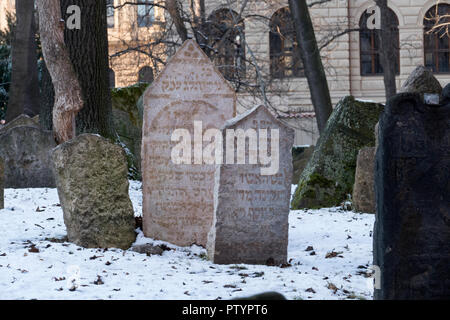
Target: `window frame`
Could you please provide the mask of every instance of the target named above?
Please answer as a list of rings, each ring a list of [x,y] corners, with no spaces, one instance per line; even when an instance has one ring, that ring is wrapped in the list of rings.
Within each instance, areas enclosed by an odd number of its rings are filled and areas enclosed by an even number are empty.
[[[139,2],[145,2],[145,4],[140,4],[136,5],[136,10],[137,24],[138,28],[148,28],[152,27],[155,23],[156,18],[155,17],[155,7],[152,0],[136,0]],[[145,12],[145,16],[140,14],[140,9],[144,8]],[[151,7],[148,9],[146,8]]]
[[[221,49],[223,51],[218,57],[212,53],[212,60],[225,79],[232,81],[245,77],[247,72],[246,63],[245,32],[245,23],[242,18],[238,23],[234,25],[232,32]],[[231,29],[230,25],[233,23],[233,16],[239,16],[236,12],[226,8],[222,8],[214,11],[209,15],[208,20],[209,40],[210,38],[208,45],[214,49],[218,39],[222,40],[225,34],[222,31],[221,25],[226,24],[225,30]],[[215,36],[219,36],[217,39],[213,38]]]
[[[107,27],[108,29],[112,29],[115,28],[115,13],[114,4],[114,0],[106,0],[107,6],[106,10],[107,23]],[[112,21],[112,23],[110,23],[110,18]]]
[[[371,29],[373,30],[367,28],[367,21],[368,15],[366,9],[362,14],[359,21],[359,53],[360,75],[362,77],[383,77],[384,71],[379,72],[375,71],[377,63],[381,69],[383,68],[381,60],[381,51],[380,44],[381,40],[379,34],[382,31],[378,29]],[[390,8],[389,9],[392,15],[396,18],[395,22],[394,30],[396,33],[396,39],[397,49],[396,47],[397,55],[397,66],[395,75],[398,76],[401,74],[400,42],[399,20],[396,13]],[[364,62],[363,55],[370,55],[371,65],[371,72],[367,73],[364,73],[363,62]],[[366,50],[362,48],[362,40],[364,34],[369,35],[370,37],[370,49]],[[377,43],[377,39],[378,37],[378,48],[375,48]],[[365,28],[362,28],[364,24]]]
[[[430,69],[434,74],[443,75],[450,74],[450,37],[448,34],[443,36],[447,38],[447,49],[440,49],[439,45],[439,41],[440,35],[436,33],[432,34],[426,34],[431,28],[434,24],[434,22],[429,22],[426,17],[430,14],[437,11],[439,15],[444,13],[439,12],[439,7],[443,8],[447,8],[448,12],[444,14],[450,14],[450,4],[444,3],[440,3],[430,7],[427,11],[424,16],[423,23],[423,44],[424,62],[424,66]],[[448,64],[447,71],[440,71],[440,64],[439,53],[447,53],[448,57]],[[427,54],[432,53],[432,68],[427,63]],[[428,42],[433,42],[433,47],[429,50]],[[428,36],[431,41],[426,40]]]
[[[305,78],[305,73],[302,60],[298,51],[300,48],[297,39],[294,26],[294,21],[292,21],[289,7],[284,7],[277,10],[272,16],[270,20],[269,41],[270,74],[275,79],[282,79]],[[292,42],[291,50],[287,50],[286,40],[289,36],[291,44]],[[286,62],[286,58],[290,58],[292,61],[292,66],[288,67]],[[281,26],[280,22],[284,22],[288,21],[291,25],[286,24]],[[280,32],[273,32],[274,29],[280,30]],[[287,74],[291,71],[291,75]]]

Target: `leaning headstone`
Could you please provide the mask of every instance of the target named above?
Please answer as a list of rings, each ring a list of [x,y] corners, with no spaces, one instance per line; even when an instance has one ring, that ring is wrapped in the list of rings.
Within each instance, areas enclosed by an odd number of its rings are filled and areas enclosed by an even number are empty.
[[[11,121],[2,126],[0,126],[0,134],[1,134],[14,127],[21,126],[27,126],[31,127],[40,128],[39,123],[38,121],[37,123],[35,118],[32,118],[27,115],[23,114],[22,114]]]
[[[375,289],[375,299],[450,299],[450,136],[450,104],[439,106],[424,105],[419,94],[399,94],[389,101],[384,114],[381,118],[379,128],[379,146],[376,157],[376,188],[377,210],[374,234],[374,265],[379,266],[381,273],[381,287]]]
[[[347,199],[352,193],[354,183],[357,158],[359,150],[364,147],[373,147],[375,143],[374,129],[384,108],[381,104],[356,100],[350,96],[340,101],[330,117],[325,130],[320,137],[312,157],[301,176],[292,203],[292,209],[313,208],[320,208],[337,206]]]
[[[375,156],[376,149],[373,147],[365,147],[359,151],[355,176],[355,182],[353,190],[353,197],[352,197],[354,209],[356,212],[369,213],[375,213],[375,185],[374,178]]]
[[[2,158],[0,158],[0,209],[3,209],[4,207],[4,162]]]
[[[422,97],[426,94],[435,94],[440,95],[442,91],[442,87],[431,71],[423,66],[418,66],[410,75],[403,85],[399,91],[401,93],[419,93]]]
[[[4,158],[5,170],[5,188],[39,188],[48,187],[55,188],[55,183],[51,163],[51,151],[56,145],[54,138],[53,132],[42,130],[36,127],[24,126],[16,126],[0,133],[0,157]]]
[[[162,72],[144,93],[144,115],[142,153],[143,193],[143,225],[144,233],[147,237],[167,241],[180,246],[188,246],[194,244],[205,246],[208,232],[212,223],[213,211],[214,165],[205,165],[201,156],[202,150],[194,147],[194,158],[189,151],[183,164],[175,164],[172,160],[172,150],[179,144],[180,136],[173,141],[172,136],[178,128],[191,135],[185,138],[186,146],[192,147],[191,140],[201,139],[204,131],[211,128],[219,128],[235,115],[235,92],[229,85],[195,41],[189,39],[170,60]],[[194,133],[194,121],[199,125]]]
[[[135,223],[133,208],[128,192],[129,183],[127,177],[127,164],[124,150],[120,147],[97,135],[89,134],[84,134],[55,148],[52,155],[59,198],[63,211],[69,241],[86,248],[115,248],[128,249],[136,238],[134,227]]]
[[[294,131],[281,122],[276,120],[264,106],[260,106],[247,113],[229,121],[225,126],[222,133],[224,144],[225,163],[217,167],[214,197],[214,221],[208,237],[208,256],[215,264],[258,264],[279,265],[287,263],[288,232],[292,174],[293,169],[291,152],[294,140]]]

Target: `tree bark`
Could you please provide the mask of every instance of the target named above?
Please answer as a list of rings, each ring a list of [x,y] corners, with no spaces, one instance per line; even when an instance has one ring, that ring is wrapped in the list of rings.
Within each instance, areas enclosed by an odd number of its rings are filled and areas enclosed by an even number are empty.
[[[70,29],[66,28],[64,34],[65,43],[68,49],[69,55],[76,74],[81,86],[84,108],[77,114],[76,121],[77,133],[96,133],[108,138],[114,138],[114,132],[112,118],[112,111],[111,94],[109,84],[109,63],[106,7],[106,0],[61,0],[61,9],[64,20],[68,20],[67,8],[73,4],[81,8],[81,29]]]
[[[55,104],[53,110],[53,124],[56,139],[58,143],[62,143],[76,137],[75,116],[82,109],[83,105],[81,90],[75,71],[71,63],[69,54],[64,43],[64,24],[61,20],[61,9],[59,0],[37,0],[37,4],[40,24],[40,33],[43,55],[49,72],[51,76],[55,92]]]
[[[204,0],[191,0],[191,13],[193,18],[192,23],[195,38],[198,44],[203,47],[207,40],[205,37],[205,32],[204,28],[206,20],[205,4]]]
[[[39,88],[38,77],[37,54],[37,49],[35,37],[36,33],[36,28],[34,18],[34,1],[26,0],[16,0],[16,12],[17,22],[15,36],[12,45],[12,74],[10,94],[8,106],[6,114],[6,121],[11,121],[22,113],[32,117],[39,114]]]
[[[380,9],[381,17],[380,26],[381,24],[380,37],[380,44],[381,50],[380,61],[383,67],[384,75],[384,79],[386,99],[387,100],[395,95],[397,91],[396,84],[396,63],[397,65],[396,47],[397,43],[394,35],[394,31],[392,27],[392,21],[389,20],[389,9],[387,4],[387,0],[375,0],[376,4]]]
[[[41,128],[49,131],[53,130],[52,116],[52,112],[55,101],[55,94],[52,82],[52,79],[44,60],[42,61],[40,67],[41,78],[40,83],[40,112],[39,117]]]
[[[177,0],[166,0],[166,8],[174,23],[178,34],[183,42],[187,40],[188,38],[188,33],[185,25],[183,20],[181,16],[181,12]]]
[[[332,104],[329,89],[325,72],[322,62],[316,39],[314,30],[306,0],[289,0],[290,10],[294,21],[298,42],[299,40],[300,53],[308,83],[312,102],[315,110],[318,128],[320,133],[324,132],[328,119],[332,112]]]

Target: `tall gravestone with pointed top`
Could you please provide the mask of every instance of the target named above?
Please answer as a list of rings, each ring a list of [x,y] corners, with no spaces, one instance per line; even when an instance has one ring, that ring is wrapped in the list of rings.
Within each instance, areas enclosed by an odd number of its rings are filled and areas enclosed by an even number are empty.
[[[277,120],[263,105],[228,122],[222,132],[224,144],[223,150],[226,160],[223,164],[217,166],[214,199],[214,217],[213,224],[208,237],[208,256],[214,263],[225,264],[236,264],[241,263],[278,265],[287,263],[288,231],[288,219],[290,206],[291,186],[293,168],[291,152],[294,140],[294,130]]]
[[[194,146],[195,137],[201,137],[204,131],[211,128],[219,128],[235,114],[236,97],[233,88],[229,85],[195,41],[189,39],[169,61],[165,68],[144,94],[144,108],[142,154],[143,196],[143,224],[144,234],[149,237],[170,242],[182,246],[196,244],[205,246],[209,229],[212,223],[213,213],[214,165],[205,165],[201,156],[202,150]],[[193,154],[186,155],[189,160],[181,164],[172,163],[172,150],[180,142],[172,140],[172,136],[177,129],[185,130],[192,138],[186,145],[192,146]],[[194,131],[194,122],[200,123],[201,128]]]
[[[420,94],[399,94],[389,101],[379,124],[379,145],[376,158],[376,188],[377,210],[374,234],[374,264],[381,268],[381,287],[375,289],[375,299],[450,299],[450,102],[443,105],[428,105],[423,103]]]

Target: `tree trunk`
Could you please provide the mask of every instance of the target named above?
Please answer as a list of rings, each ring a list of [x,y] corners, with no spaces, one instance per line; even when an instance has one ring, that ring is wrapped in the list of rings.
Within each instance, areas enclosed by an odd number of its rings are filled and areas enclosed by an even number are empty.
[[[17,22],[15,36],[12,45],[12,75],[9,100],[6,116],[6,121],[11,121],[22,113],[32,117],[39,114],[39,90],[38,77],[37,54],[37,48],[35,39],[36,29],[34,18],[34,1],[26,0],[16,0],[16,12]]]
[[[392,21],[389,20],[389,9],[387,4],[387,0],[375,0],[376,4],[380,9],[381,17],[380,26],[381,24],[380,37],[380,46],[381,52],[380,61],[383,67],[384,75],[384,79],[386,99],[387,100],[396,94],[396,65],[398,59],[396,55],[396,48],[397,42],[394,35],[394,31],[392,25]]]
[[[70,29],[66,28],[64,33],[65,43],[69,52],[71,61],[81,86],[84,106],[76,118],[77,133],[96,133],[108,138],[114,138],[114,132],[112,120],[112,113],[111,94],[109,84],[109,77],[108,34],[107,36],[106,0],[61,0],[61,10],[63,14],[63,18],[66,22],[70,15],[67,12],[67,8],[72,5],[78,6],[81,10],[81,29]]]
[[[192,24],[195,38],[198,44],[203,48],[207,40],[205,37],[205,32],[204,28],[206,20],[205,4],[204,0],[191,0],[191,12],[193,19]]]
[[[46,130],[53,130],[52,116],[52,112],[55,101],[55,94],[52,82],[52,79],[44,60],[42,61],[40,67],[41,76],[40,87],[40,111],[39,118],[41,127]]]
[[[179,5],[177,1],[178,0],[166,0],[166,6],[167,10],[173,21],[177,30],[177,32],[183,42],[187,40],[188,38],[188,33],[183,20],[181,16]]]
[[[55,92],[55,104],[53,110],[53,123],[56,139],[58,143],[62,143],[76,137],[75,116],[82,109],[83,103],[80,85],[73,67],[70,61],[70,57],[64,43],[64,23],[61,22],[61,9],[59,0],[37,0],[37,4],[40,24],[40,35],[43,55],[49,72],[51,76]]]
[[[302,59],[306,77],[308,81],[312,102],[315,110],[319,132],[322,133],[332,112],[332,104],[326,76],[317,43],[313,26],[306,1],[307,0],[289,0],[290,10],[294,21],[298,42],[299,40],[300,54]]]

